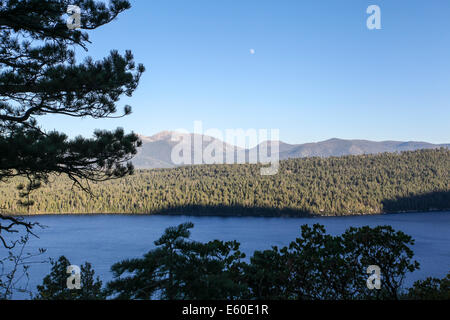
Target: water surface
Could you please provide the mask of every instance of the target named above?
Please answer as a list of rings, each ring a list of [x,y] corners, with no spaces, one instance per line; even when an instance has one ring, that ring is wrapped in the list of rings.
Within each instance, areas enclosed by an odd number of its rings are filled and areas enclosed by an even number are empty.
[[[104,282],[113,279],[109,269],[112,264],[126,258],[140,257],[154,247],[154,241],[160,237],[165,228],[189,221],[195,224],[192,234],[192,239],[205,242],[213,239],[226,240],[238,240],[241,244],[241,249],[249,256],[256,250],[269,249],[272,245],[283,246],[287,245],[299,235],[301,225],[319,223],[325,225],[327,232],[335,235],[343,232],[351,226],[365,226],[389,225],[412,236],[417,241],[412,248],[422,268],[406,277],[408,285],[415,281],[429,276],[444,277],[450,270],[450,212],[435,212],[433,213],[409,213],[367,216],[308,218],[209,217],[175,216],[88,215],[70,216],[39,216],[27,218],[47,226],[46,230],[37,230],[40,239],[32,239],[26,251],[34,251],[39,248],[47,248],[46,257],[58,257],[64,254],[74,265],[80,265],[87,261],[91,262],[96,272]],[[31,270],[30,287],[34,288],[50,270],[50,265],[34,265]]]

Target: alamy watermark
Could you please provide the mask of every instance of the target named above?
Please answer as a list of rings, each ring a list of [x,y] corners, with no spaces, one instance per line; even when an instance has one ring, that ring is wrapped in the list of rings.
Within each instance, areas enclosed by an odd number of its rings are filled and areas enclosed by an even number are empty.
[[[366,10],[366,13],[370,15],[366,21],[366,25],[369,30],[377,29],[377,30],[381,29],[381,8],[377,5],[369,5]],[[71,30],[81,28],[81,8],[75,5],[69,5],[67,9],[66,13],[70,15],[68,18],[66,23],[68,28]],[[250,48],[250,52],[252,55],[255,54],[255,50]]]
[[[81,28],[81,8],[75,5],[69,5],[66,12],[70,15],[67,19],[66,24],[68,28],[68,29],[72,30],[74,29]]]
[[[379,6],[377,5],[371,5],[367,7],[366,13],[371,15],[367,18],[366,25],[369,30],[372,30],[377,29],[377,30],[381,29],[381,10]]]
[[[366,273],[370,275],[369,276],[366,281],[367,288],[370,290],[375,290],[373,289],[381,290],[381,268],[377,265],[371,265],[367,267]],[[67,267],[66,273],[71,275],[67,278],[66,285],[69,290],[81,290],[81,270],[79,266],[75,265],[71,265]]]
[[[171,141],[176,143],[173,147],[171,153],[171,161],[176,165],[209,164],[226,164],[249,163],[254,164],[258,163],[270,165],[260,169],[260,175],[274,175],[278,173],[279,165],[279,129],[226,129],[225,132],[214,128],[203,130],[203,125],[201,121],[194,121],[194,133],[190,135],[186,129],[180,129],[172,133]]]
[[[366,282],[367,288],[370,290],[377,289],[377,290],[381,289],[381,270],[379,266],[375,265],[371,265],[367,267],[366,273],[370,275],[369,276]]]
[[[71,265],[67,267],[66,272],[66,273],[71,275],[67,278],[66,284],[68,289],[71,290],[75,290],[73,289],[80,290],[81,288],[81,270],[79,266],[75,265]]]

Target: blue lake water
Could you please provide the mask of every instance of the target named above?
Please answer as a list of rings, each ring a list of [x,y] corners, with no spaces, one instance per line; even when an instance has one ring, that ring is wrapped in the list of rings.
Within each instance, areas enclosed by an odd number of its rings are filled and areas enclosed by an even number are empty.
[[[311,218],[210,217],[172,216],[86,215],[82,216],[38,216],[27,219],[38,222],[48,227],[37,231],[38,239],[32,239],[26,250],[32,252],[40,248],[47,248],[45,256],[56,258],[63,254],[75,265],[80,265],[87,261],[91,262],[96,272],[104,282],[113,279],[109,269],[112,264],[126,258],[140,257],[154,247],[154,241],[160,237],[165,228],[189,221],[195,224],[192,234],[192,239],[200,241],[218,240],[238,240],[241,244],[241,249],[249,256],[256,250],[270,249],[271,245],[286,246],[299,235],[300,225],[319,223],[325,225],[327,232],[334,234],[340,234],[350,227],[364,226],[389,225],[412,236],[417,241],[413,247],[415,258],[421,264],[421,269],[409,275],[406,280],[407,285],[418,279],[422,279],[429,276],[444,277],[450,270],[450,212],[436,212],[432,213],[412,213],[366,216]],[[34,265],[31,270],[30,288],[34,288],[50,270],[50,265]],[[5,249],[1,248],[0,255],[4,257]]]

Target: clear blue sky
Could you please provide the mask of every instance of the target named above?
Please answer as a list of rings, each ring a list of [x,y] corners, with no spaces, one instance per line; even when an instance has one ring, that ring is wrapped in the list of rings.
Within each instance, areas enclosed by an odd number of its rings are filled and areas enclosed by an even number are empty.
[[[132,50],[137,62],[144,63],[147,69],[134,96],[122,100],[119,105],[130,104],[133,108],[133,115],[115,120],[68,119],[60,116],[45,116],[39,120],[46,130],[56,129],[74,135],[90,136],[96,128],[113,129],[119,126],[144,135],[151,135],[163,130],[184,128],[192,132],[194,120],[202,120],[205,128],[231,129],[236,128],[279,128],[281,140],[292,143],[317,141],[333,138],[383,140],[418,140],[439,143],[450,142],[450,1],[446,0],[371,0],[238,0],[132,0],[132,7],[112,23],[90,33],[92,42],[88,54],[99,60],[112,49]],[[371,3],[381,7],[382,30],[368,30],[366,26],[366,9]]]

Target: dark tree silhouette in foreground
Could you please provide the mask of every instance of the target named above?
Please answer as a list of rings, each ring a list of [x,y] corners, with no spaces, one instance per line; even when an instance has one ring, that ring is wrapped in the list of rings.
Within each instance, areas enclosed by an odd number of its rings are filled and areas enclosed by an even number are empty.
[[[274,246],[271,250],[255,251],[248,262],[244,261],[245,256],[240,250],[240,244],[236,241],[225,242],[216,240],[205,243],[190,240],[192,223],[187,223],[174,227],[168,228],[160,239],[155,242],[156,246],[141,258],[130,259],[114,264],[111,268],[115,278],[107,283],[105,295],[114,299],[141,299],[196,300],[215,299],[228,300],[232,299],[257,300],[391,300],[424,298],[445,298],[444,290],[448,290],[448,280],[435,279],[417,283],[407,296],[403,284],[406,275],[418,269],[420,265],[413,258],[414,254],[410,247],[414,245],[414,240],[409,236],[388,226],[349,228],[342,234],[334,236],[327,233],[324,226],[319,224],[301,226],[301,235],[287,246],[280,248]],[[370,290],[367,286],[367,268],[370,264],[379,266],[381,281],[379,290]]]
[[[131,5],[125,0],[112,0],[108,6],[101,1],[83,0],[1,0],[0,13],[0,182],[16,176],[26,177],[28,186],[20,186],[22,198],[47,181],[51,174],[67,175],[74,184],[89,192],[89,182],[120,178],[134,172],[130,160],[141,143],[136,134],[126,134],[120,128],[112,132],[97,130],[91,139],[80,137],[71,140],[63,132],[45,132],[38,124],[38,117],[50,114],[58,114],[73,117],[112,118],[130,114],[132,108],[127,105],[121,115],[116,116],[118,99],[123,95],[131,96],[137,86],[144,69],[143,65],[135,65],[132,53],[128,50],[123,56],[114,50],[100,62],[87,57],[82,63],[76,63],[75,50],[78,46],[86,50],[90,42],[87,30],[93,30],[110,22]],[[15,243],[8,243],[4,235],[11,231],[22,229],[29,232],[34,225],[12,217],[0,216],[0,239],[4,247],[12,247]],[[81,7],[81,29],[69,30],[66,24],[67,17],[66,12],[69,4]],[[32,205],[31,200],[24,200],[23,205]]]
[[[89,262],[85,262],[81,267],[80,288],[79,290],[71,290],[67,288],[67,269],[71,264],[69,260],[64,256],[60,256],[58,260],[52,260],[51,263],[52,266],[50,274],[44,277],[42,284],[37,286],[38,294],[34,296],[34,300],[101,300],[106,298],[102,290],[102,282],[99,278],[95,276],[95,272]]]
[[[125,300],[130,299],[159,299],[168,300],[189,299],[211,300],[220,299],[227,300],[240,298],[242,292],[246,286],[240,281],[242,270],[242,260],[245,256],[239,249],[240,244],[236,241],[222,241],[216,240],[203,243],[189,239],[191,234],[190,230],[194,225],[190,223],[185,223],[175,227],[167,228],[164,233],[155,243],[156,247],[140,258],[124,260],[111,266],[115,279],[107,284],[106,294],[112,298]]]

